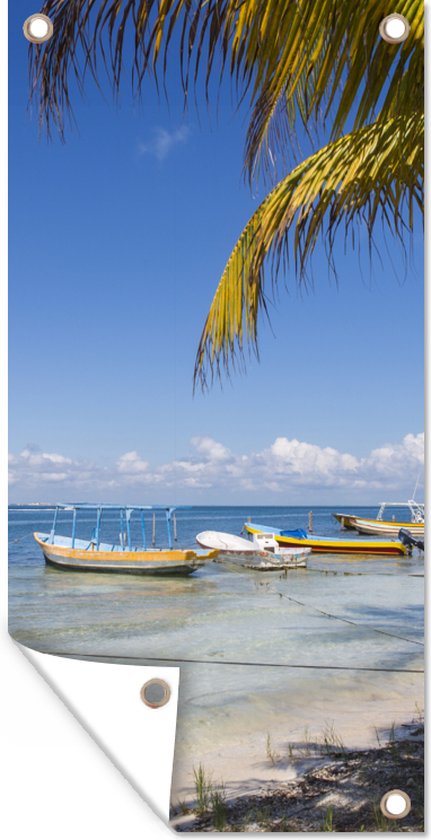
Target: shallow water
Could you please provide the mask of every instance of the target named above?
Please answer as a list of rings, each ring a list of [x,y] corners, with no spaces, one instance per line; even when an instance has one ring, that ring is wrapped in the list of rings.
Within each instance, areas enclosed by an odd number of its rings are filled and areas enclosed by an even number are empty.
[[[250,742],[254,734],[282,728],[298,739],[305,725],[323,726],[326,720],[335,720],[353,737],[356,722],[358,744],[366,723],[399,719],[422,698],[422,670],[423,612],[423,555],[397,558],[311,555],[306,569],[262,573],[250,570],[234,570],[212,562],[188,578],[165,579],[111,574],[65,572],[47,567],[32,537],[32,530],[49,531],[53,512],[42,509],[12,509],[10,513],[10,632],[19,642],[45,652],[112,658],[129,662],[155,659],[181,665],[181,685],[176,756],[177,790],[186,788],[185,769],[204,754],[214,752],[213,764],[219,755],[223,767],[230,751]],[[179,545],[193,545],[196,532],[209,529],[239,533],[247,518],[281,527],[307,527],[308,510],[304,508],[196,508],[177,512]],[[315,508],[314,533],[339,535],[339,527],[328,508]],[[105,524],[107,539],[115,539],[119,524],[110,513]],[[88,536],[94,522],[84,513],[77,535]],[[70,514],[63,514],[56,532],[70,534]],[[375,509],[360,508],[361,515],[375,516]]]

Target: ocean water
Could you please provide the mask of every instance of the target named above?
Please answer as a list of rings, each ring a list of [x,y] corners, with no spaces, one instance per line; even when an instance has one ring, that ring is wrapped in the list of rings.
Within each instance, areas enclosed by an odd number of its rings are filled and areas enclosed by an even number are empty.
[[[182,666],[176,758],[178,790],[185,790],[187,769],[201,755],[214,751],[224,767],[229,750],[248,743],[252,732],[265,733],[270,728],[287,727],[292,737],[311,722],[317,727],[334,718],[351,734],[354,721],[367,721],[400,719],[422,702],[424,558],[418,552],[409,557],[309,555],[307,569],[271,572],[234,569],[212,562],[188,578],[159,578],[59,571],[46,565],[31,532],[49,531],[54,511],[41,508],[10,508],[9,618],[11,635],[21,643],[44,652],[144,664],[153,661]],[[179,546],[193,546],[197,532],[209,529],[239,534],[246,520],[288,528],[307,527],[308,508],[250,507],[197,507],[177,512]],[[339,535],[339,526],[332,516],[333,508],[314,507],[314,533]],[[108,540],[117,538],[118,522],[112,513],[107,515],[104,532]],[[83,512],[77,535],[88,536],[95,522]],[[60,515],[56,532],[70,534],[70,513]],[[362,516],[375,516],[376,508],[356,508]],[[162,543],[163,526],[158,521],[157,531]]]

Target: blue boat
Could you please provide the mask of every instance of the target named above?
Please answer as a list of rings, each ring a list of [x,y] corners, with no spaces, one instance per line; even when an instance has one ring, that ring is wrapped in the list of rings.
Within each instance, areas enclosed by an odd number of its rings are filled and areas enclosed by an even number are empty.
[[[219,552],[190,548],[181,549],[175,546],[177,540],[176,523],[176,511],[180,508],[171,506],[135,506],[95,505],[83,504],[58,504],[55,509],[53,523],[50,533],[35,532],[33,536],[43,553],[46,563],[61,569],[77,571],[91,571],[124,573],[129,574],[188,575],[194,572],[208,560],[215,558]],[[104,512],[118,512],[119,534],[119,541],[111,543],[101,539]],[[76,536],[79,511],[94,512],[95,525],[88,539],[81,539]],[[68,511],[72,512],[70,536],[56,534],[59,511]],[[160,514],[165,519],[167,548],[156,546],[156,528],[157,518]],[[132,544],[132,524],[139,526],[140,544]],[[148,546],[146,517],[151,519],[151,542]]]

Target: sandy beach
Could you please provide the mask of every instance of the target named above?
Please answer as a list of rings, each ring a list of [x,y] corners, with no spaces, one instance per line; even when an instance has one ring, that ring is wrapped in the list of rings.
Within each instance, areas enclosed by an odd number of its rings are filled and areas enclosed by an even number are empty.
[[[208,706],[206,718],[194,718],[194,726],[188,727],[185,707],[188,702],[187,683],[197,684],[192,674],[182,671],[171,803],[174,808],[180,803],[194,801],[196,794],[194,771],[200,765],[215,786],[222,786],[228,797],[257,794],[294,780],[327,759],[327,749],[338,745],[350,750],[374,748],[385,741],[393,730],[402,731],[402,725],[418,716],[423,706],[422,674],[395,674],[352,672],[335,675],[327,672],[308,678],[308,691],[302,675],[289,675],[289,688],[283,692],[263,692],[259,695],[250,695],[248,715],[245,703],[236,707],[234,697],[222,707]]]
[[[252,792],[243,791],[235,796],[224,788],[215,786],[209,779],[206,787],[200,789],[198,798],[189,806],[184,802],[173,811],[171,825],[178,831],[199,831],[288,832],[351,831],[380,832],[397,831],[424,832],[423,790],[424,732],[422,718],[418,717],[410,723],[390,729],[384,737],[380,731],[378,747],[359,750],[348,749],[340,743],[326,744],[323,750],[309,744],[310,762],[314,760],[313,769],[306,770],[304,761],[295,780],[262,785],[260,789]],[[401,820],[389,820],[381,811],[380,804],[383,794],[396,790],[403,790],[411,801],[411,811]]]

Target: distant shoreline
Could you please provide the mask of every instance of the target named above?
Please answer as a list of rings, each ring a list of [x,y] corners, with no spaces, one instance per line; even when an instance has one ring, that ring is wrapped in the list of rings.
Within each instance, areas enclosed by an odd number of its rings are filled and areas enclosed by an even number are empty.
[[[230,510],[228,509],[260,508],[278,509],[282,510],[291,509],[309,510],[332,509],[343,511],[354,509],[367,509],[380,506],[381,502],[358,503],[344,504],[331,503],[325,504],[315,504],[311,502],[308,504],[300,504],[284,503],[286,504],[248,503],[246,502],[242,504],[185,504],[188,509],[206,509],[210,510],[216,508]],[[12,503],[8,504],[8,510],[42,509],[53,509],[57,506],[57,502],[48,503],[34,502],[26,503]],[[110,502],[111,505],[116,504],[120,506],[129,505],[132,507],[141,503],[135,502],[126,503],[124,502]],[[66,503],[71,505],[76,504],[103,504],[103,502],[91,502],[74,501]],[[177,502],[178,507],[182,507],[182,502]]]

